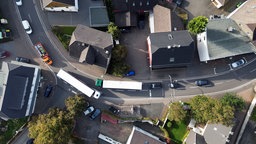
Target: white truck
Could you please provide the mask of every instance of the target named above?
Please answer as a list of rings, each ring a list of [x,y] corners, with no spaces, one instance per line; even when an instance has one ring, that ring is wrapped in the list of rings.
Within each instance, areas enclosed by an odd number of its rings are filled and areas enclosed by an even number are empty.
[[[62,69],[61,68],[57,74],[57,78],[58,77],[63,80],[67,82],[69,84],[81,92],[89,97],[93,97],[92,96],[97,99],[101,96],[101,92],[89,87],[85,84],[80,81],[68,73],[66,72]]]
[[[142,82],[132,81],[119,81],[107,80],[97,79],[95,85],[99,87],[111,89],[117,89],[132,90],[142,90]]]

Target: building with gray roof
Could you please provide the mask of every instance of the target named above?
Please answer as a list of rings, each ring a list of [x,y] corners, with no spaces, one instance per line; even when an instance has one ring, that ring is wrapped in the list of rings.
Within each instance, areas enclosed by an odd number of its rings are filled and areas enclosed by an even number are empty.
[[[110,61],[112,48],[113,48],[113,42],[112,35],[108,33],[97,30],[83,25],[77,25],[77,26],[72,35],[69,46],[69,55],[77,59],[82,63],[93,64],[103,67],[107,69]]]
[[[233,19],[213,19],[208,21],[208,23],[206,27],[206,32],[197,35],[197,45],[200,61],[202,61],[207,62],[207,61],[219,59],[239,55],[256,52],[255,46],[254,46],[249,38],[240,28]]]
[[[126,143],[127,144],[166,144],[166,142],[161,141],[160,138],[154,135],[135,126],[134,125],[131,133]]]
[[[152,70],[166,68],[181,67],[185,67],[191,64],[194,57],[195,47],[194,41],[191,36],[189,32],[185,30],[181,31],[164,32],[156,33],[151,33],[147,39],[148,47],[149,59],[149,63]]]
[[[19,62],[14,62],[10,63],[4,62],[2,64],[2,68],[0,72],[0,117],[5,120],[16,118],[22,118],[31,115],[34,111],[36,102],[37,92],[38,89],[41,76],[41,71],[40,67],[34,65],[21,63]]]

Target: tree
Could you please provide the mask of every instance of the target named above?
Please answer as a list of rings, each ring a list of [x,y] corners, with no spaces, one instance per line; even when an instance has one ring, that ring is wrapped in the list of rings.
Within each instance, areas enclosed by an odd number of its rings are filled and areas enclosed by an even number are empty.
[[[220,99],[221,103],[225,104],[223,105],[228,105],[236,109],[237,110],[243,110],[241,109],[245,108],[245,102],[242,98],[238,97],[235,93],[227,93]]]
[[[221,123],[225,125],[229,125],[231,124],[234,117],[234,109],[232,106],[224,104],[218,100],[203,95],[201,96],[196,96],[192,98],[190,104],[192,112],[192,115],[195,120],[200,123],[212,122],[215,123]]]
[[[71,134],[71,130],[73,126],[74,122],[73,121],[73,117],[66,111],[61,110],[57,108],[53,108],[55,109],[50,109],[48,114],[40,114],[42,115],[32,117],[32,119],[28,124],[29,133],[29,137],[35,138],[34,143],[37,144],[67,144],[70,138]]]
[[[190,22],[189,20],[188,27],[189,32],[191,32],[193,34],[198,34],[204,32],[207,24],[208,22],[208,18],[204,16],[200,16],[193,18]]]
[[[120,34],[120,31],[116,25],[112,22],[110,22],[108,26],[108,31],[107,32],[111,34],[113,38],[114,39],[118,39]]]
[[[76,95],[72,97],[68,97],[65,101],[65,104],[68,111],[72,116],[77,116],[81,114],[85,109],[86,107],[86,103],[87,103],[84,97],[82,96]]]
[[[187,111],[184,110],[182,106],[179,102],[174,102],[176,103],[171,103],[170,105],[169,118],[168,116],[169,120],[173,121],[173,120],[177,122],[184,120],[187,115]]]

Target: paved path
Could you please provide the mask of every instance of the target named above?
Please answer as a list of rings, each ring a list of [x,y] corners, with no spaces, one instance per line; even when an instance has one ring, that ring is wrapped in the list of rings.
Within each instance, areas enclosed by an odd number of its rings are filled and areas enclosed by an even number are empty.
[[[256,103],[256,95],[255,95],[253,100],[252,101],[249,109],[246,116],[241,129],[239,135],[237,139],[236,144],[239,144],[239,142],[241,138],[241,136],[242,136],[248,121],[249,121],[250,115],[251,117],[252,110],[253,110]]]

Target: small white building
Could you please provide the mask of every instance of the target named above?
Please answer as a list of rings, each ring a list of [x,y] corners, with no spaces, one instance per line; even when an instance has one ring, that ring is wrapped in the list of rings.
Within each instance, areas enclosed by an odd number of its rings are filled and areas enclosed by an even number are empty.
[[[78,12],[78,0],[42,0],[42,5],[44,10],[49,11],[54,11],[65,12],[63,11],[68,12]]]

